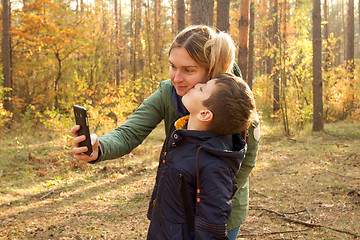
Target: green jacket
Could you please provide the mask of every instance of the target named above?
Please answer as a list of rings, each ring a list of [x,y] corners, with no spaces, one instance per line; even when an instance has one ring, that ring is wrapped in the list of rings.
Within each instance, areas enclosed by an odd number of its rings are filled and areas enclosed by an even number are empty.
[[[129,153],[143,141],[160,122],[164,119],[165,125],[165,134],[167,133],[173,120],[179,117],[173,104],[171,94],[172,88],[172,84],[170,80],[160,82],[159,89],[145,100],[133,114],[129,117],[125,123],[108,133],[99,137],[101,153],[97,161],[101,161],[118,158]],[[255,164],[258,146],[259,142],[255,140],[253,133],[254,129],[259,124],[257,120],[249,130],[248,145],[248,149],[244,160],[237,176],[238,191],[234,195],[232,212],[228,221],[228,230],[231,230],[241,225],[248,213],[249,197],[249,188],[248,177]]]

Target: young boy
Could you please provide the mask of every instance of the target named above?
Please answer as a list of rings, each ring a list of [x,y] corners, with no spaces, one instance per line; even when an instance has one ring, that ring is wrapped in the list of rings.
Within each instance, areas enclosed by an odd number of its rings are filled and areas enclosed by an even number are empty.
[[[160,158],[156,181],[151,199],[147,217],[151,219],[147,239],[227,239],[226,228],[226,223],[231,211],[231,199],[237,188],[235,178],[245,154],[246,150],[246,144],[239,133],[247,129],[255,112],[255,102],[251,91],[245,82],[231,74],[222,74],[204,84],[198,84],[182,97],[182,102],[191,115],[178,119],[173,125],[165,141]]]

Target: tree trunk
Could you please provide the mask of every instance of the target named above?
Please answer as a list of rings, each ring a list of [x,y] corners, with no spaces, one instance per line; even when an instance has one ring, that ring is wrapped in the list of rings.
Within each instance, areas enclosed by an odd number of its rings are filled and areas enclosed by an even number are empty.
[[[84,13],[84,5],[83,0],[80,0],[80,9],[81,13]]]
[[[273,89],[273,98],[274,96],[273,103],[273,112],[277,112],[280,108],[280,101],[279,80],[279,75],[277,67],[278,63],[277,59],[277,55],[279,50],[278,29],[278,0],[275,0],[274,4],[272,8],[273,25],[272,40],[273,50],[274,48],[272,63],[272,67],[273,73],[272,71]]]
[[[56,51],[55,56],[58,62],[58,70],[56,78],[54,82],[55,101],[54,105],[55,109],[59,109],[59,87],[60,81],[62,74],[62,58],[61,60],[60,55],[58,51],[57,53]]]
[[[120,63],[119,65],[120,60],[120,56],[119,37],[119,29],[118,4],[118,0],[114,0],[114,5],[115,23],[115,50],[116,48],[115,57],[115,85],[118,86],[120,85]]]
[[[176,34],[175,21],[175,13],[174,0],[171,0],[171,31],[174,36]]]
[[[347,57],[346,56],[347,52],[346,50],[346,46],[347,32],[344,30],[346,29],[345,22],[345,13],[344,0],[341,0],[341,19],[342,27],[343,37],[342,41],[343,45],[342,50],[343,48],[343,62],[346,62]],[[341,37],[341,32],[340,35]]]
[[[250,20],[249,39],[249,48],[248,67],[248,75],[247,82],[250,88],[251,89],[252,89],[253,75],[253,71],[254,71],[253,67],[254,61],[253,59],[254,55],[254,29],[255,27],[254,22],[255,24],[254,15],[254,4],[253,0],[252,0],[250,4]]]
[[[161,56],[160,37],[161,25],[160,26],[161,18],[161,1],[159,0],[154,0],[154,53],[156,57],[156,61],[158,61],[159,60]]]
[[[136,73],[135,54],[135,48],[134,31],[135,13],[135,0],[131,0],[130,5],[130,31],[129,36],[130,34],[130,39],[131,45],[129,49],[130,51],[130,62],[132,77],[132,81],[134,81],[136,76],[133,74]]]
[[[135,13],[135,33],[134,37],[135,51],[134,58],[135,66],[133,74],[135,75],[134,80],[137,80],[137,78],[142,78],[143,76],[144,75],[140,74],[144,72],[144,60],[141,41],[142,41],[141,31],[142,25],[142,0],[136,0]],[[135,89],[135,94],[137,94],[137,102],[140,103],[143,101],[144,97],[144,87],[143,82],[141,82],[140,89]]]
[[[216,26],[220,31],[229,32],[229,18],[230,4],[230,0],[219,0],[221,1],[217,1],[217,22]]]
[[[178,32],[182,31],[185,27],[185,4],[184,0],[177,0],[177,28]]]
[[[324,0],[324,39],[326,43],[325,54],[325,59],[324,68],[325,72],[327,72],[329,68],[330,64],[330,53],[329,38],[329,21],[328,17],[329,13],[328,8],[328,4],[327,0]]]
[[[122,24],[122,2],[123,1],[119,0],[118,6],[119,10],[118,13],[119,11],[118,17],[119,15],[119,34],[120,38],[118,39],[119,47],[119,64],[120,64],[119,68],[120,76],[120,80],[119,84],[120,84],[125,81],[126,78],[125,65],[127,61],[127,60],[124,59],[125,52],[124,49],[124,40]]]
[[[322,55],[321,48],[322,44],[321,31],[321,0],[313,0],[313,12],[312,16],[313,20],[313,131],[321,131],[324,129],[323,122],[323,111],[322,90],[322,81],[321,58],[321,53]]]
[[[213,27],[214,25],[214,0],[208,0],[208,7],[209,11],[208,9],[209,15],[208,24],[206,25]]]
[[[2,44],[3,66],[3,70],[4,84],[5,92],[3,101],[4,109],[8,111],[12,112],[12,84],[11,61],[11,47],[10,24],[10,1],[8,0],[2,0],[2,4],[3,8],[2,10],[3,20],[3,34]]]
[[[25,12],[26,14],[27,10],[28,0],[23,0],[23,9],[22,7],[23,12]],[[77,12],[77,7],[76,10]],[[78,3],[77,4],[78,6]]]
[[[191,0],[191,21],[193,25],[197,25],[201,24],[209,26],[213,26],[213,16],[214,0]]]
[[[264,38],[269,39],[266,41],[265,48],[271,49],[272,40],[274,36],[273,35],[273,25],[269,24],[268,28],[265,34],[266,34],[266,37]],[[272,73],[273,65],[273,57],[271,57],[268,53],[266,56],[266,72],[269,79]],[[273,15],[272,11],[273,1],[275,0],[269,0],[270,4],[269,3],[270,7],[268,8],[269,20],[267,21],[272,22],[273,20]]]
[[[154,76],[152,65],[153,59],[152,55],[153,55],[151,48],[151,41],[150,34],[151,36],[150,21],[150,2],[151,1],[147,0],[147,4],[145,10],[145,14],[146,34],[146,42],[148,59],[149,77],[149,84],[152,93],[152,91]],[[158,44],[158,36],[154,36],[154,43]],[[155,16],[154,23],[157,24],[156,17],[156,13]],[[155,12],[157,11],[157,7],[155,3],[154,8],[155,6]],[[156,55],[156,49],[154,49],[154,54]],[[154,45],[154,48],[159,47],[155,45]],[[153,27],[156,29],[156,26]],[[154,0],[156,1],[158,0]]]
[[[346,60],[347,68],[351,75],[351,78],[354,78],[354,30],[354,0],[348,0],[348,5],[347,24],[347,47]]]
[[[341,57],[342,53],[341,49],[341,29],[342,25],[340,20],[339,20],[342,15],[341,16],[341,13],[337,16],[337,20],[335,24],[336,24],[337,28],[336,34],[335,36],[338,40],[336,42],[336,47],[337,53],[335,59],[335,66],[337,66],[341,64]],[[341,12],[341,5],[338,2],[337,5],[337,12]]]
[[[77,16],[79,12],[79,0],[76,0],[76,7],[75,10]],[[24,5],[25,7],[25,4]]]
[[[247,45],[249,30],[248,32],[249,20],[248,16],[249,14],[249,0],[241,0],[240,3],[240,10],[239,31],[239,46],[238,61],[239,65],[244,81],[247,81],[247,55],[248,49]]]
[[[137,0],[136,3],[136,7],[135,26],[135,39],[136,51],[136,55],[140,69],[142,70],[143,68],[143,60],[140,56],[142,52],[141,49],[141,37],[142,19],[142,0]]]
[[[281,16],[283,28],[282,37],[282,41],[280,41],[281,46],[280,46],[279,50],[280,52],[279,57],[279,61],[281,68],[280,72],[281,80],[280,94],[281,100],[280,105],[281,107],[283,120],[284,130],[287,136],[290,136],[290,130],[288,113],[287,102],[287,77],[288,77],[286,72],[287,68],[286,59],[287,61],[287,28],[288,16],[290,15],[287,0],[284,0],[284,1],[281,8]]]

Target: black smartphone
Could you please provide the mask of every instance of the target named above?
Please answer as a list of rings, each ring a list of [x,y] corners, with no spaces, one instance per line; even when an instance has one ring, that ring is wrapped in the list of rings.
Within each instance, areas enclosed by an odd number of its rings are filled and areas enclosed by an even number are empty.
[[[87,146],[88,150],[89,151],[83,153],[89,156],[92,154],[92,148],[90,134],[88,120],[87,111],[85,108],[75,105],[73,107],[75,117],[76,125],[80,125],[80,128],[78,132],[78,135],[85,135],[86,137],[86,139],[82,142],[79,143],[79,146]]]

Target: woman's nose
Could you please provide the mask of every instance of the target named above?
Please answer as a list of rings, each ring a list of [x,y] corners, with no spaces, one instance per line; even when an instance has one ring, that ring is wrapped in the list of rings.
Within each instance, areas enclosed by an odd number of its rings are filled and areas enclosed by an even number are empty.
[[[174,82],[179,82],[183,81],[183,77],[180,71],[176,71],[174,78]]]

